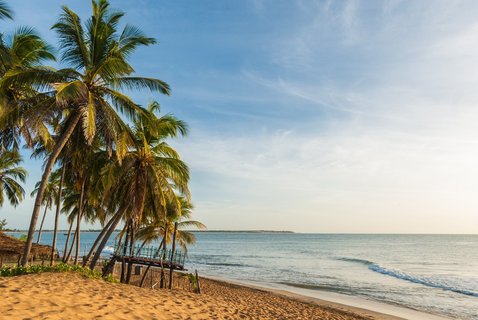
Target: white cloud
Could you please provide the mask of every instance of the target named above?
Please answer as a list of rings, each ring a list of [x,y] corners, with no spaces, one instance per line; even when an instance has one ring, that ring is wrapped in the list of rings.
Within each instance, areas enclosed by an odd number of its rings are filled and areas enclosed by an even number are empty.
[[[424,3],[390,1],[377,11],[380,17],[363,16],[365,2],[348,2],[344,7],[301,4],[317,14],[314,19],[309,13],[304,14],[304,25],[295,29],[297,33],[285,35],[291,40],[275,41],[270,53],[276,58],[278,68],[273,76],[256,69],[242,73],[248,80],[272,92],[271,98],[290,102],[297,112],[308,110],[309,117],[260,132],[256,130],[233,137],[213,135],[205,130],[181,147],[193,170],[211,173],[220,178],[211,182],[219,194],[213,205],[198,203],[201,218],[212,223],[225,212],[233,216],[256,221],[256,228],[294,229],[302,231],[355,232],[477,232],[478,184],[478,134],[475,127],[478,122],[478,68],[475,59],[478,48],[476,23],[469,12],[458,19],[459,14],[468,7],[460,3],[438,3],[429,9]],[[338,39],[326,33],[338,31],[345,32],[354,50],[346,49]],[[230,228],[240,224],[240,219],[232,218]],[[207,153],[200,141],[207,141]],[[321,120],[325,115],[328,119],[325,125]]]

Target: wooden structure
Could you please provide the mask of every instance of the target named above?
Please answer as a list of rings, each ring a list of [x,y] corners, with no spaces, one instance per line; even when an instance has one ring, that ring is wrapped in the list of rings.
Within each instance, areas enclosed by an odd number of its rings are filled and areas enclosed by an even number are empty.
[[[185,270],[184,265],[186,255],[180,250],[166,250],[156,247],[144,247],[137,245],[132,247],[121,244],[115,244],[114,248],[114,252],[110,261],[103,269],[103,276],[112,273],[116,262],[122,262],[122,270],[126,264],[131,265],[136,265],[147,266],[149,268],[154,267],[163,269],[178,270]]]
[[[150,247],[142,248],[139,246],[134,246],[132,249],[130,246],[118,245],[116,244],[114,248],[114,252],[112,260],[130,262],[134,264],[155,267],[160,267],[168,269],[180,270],[184,270],[184,264],[186,255],[179,250],[169,250],[159,249],[156,247]]]
[[[184,265],[186,254],[176,249],[176,234],[178,225],[176,221],[174,228],[172,250],[165,250],[161,245],[158,247],[148,247],[144,248],[144,244],[140,246],[138,245],[128,244],[128,234],[124,243],[116,243],[114,247],[114,252],[110,261],[103,269],[103,276],[110,274],[114,271],[115,262],[121,262],[121,281],[129,284],[133,265],[140,266],[148,266],[141,280],[140,287],[143,284],[146,276],[151,267],[161,269],[161,274],[160,287],[164,289],[165,279],[164,269],[169,269],[169,289],[172,289],[173,283],[173,270],[185,270]],[[140,268],[136,268],[139,269],[134,273],[141,274]],[[125,275],[126,265],[129,266]]]
[[[0,260],[13,260],[22,256],[24,251],[25,242],[13,237],[9,236],[4,233],[0,231]],[[49,257],[51,256],[52,248],[51,246],[35,244],[32,244],[31,255],[33,259]]]

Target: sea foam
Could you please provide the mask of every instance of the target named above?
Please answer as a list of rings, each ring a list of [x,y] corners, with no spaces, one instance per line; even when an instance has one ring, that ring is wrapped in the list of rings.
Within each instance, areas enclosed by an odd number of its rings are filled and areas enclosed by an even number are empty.
[[[440,279],[432,277],[411,274],[397,269],[382,266],[382,265],[364,259],[350,258],[338,258],[338,260],[362,264],[368,266],[368,269],[372,271],[399,279],[427,286],[470,296],[478,297],[478,290],[476,290],[463,287],[461,285],[454,283],[458,281],[452,281],[445,279]],[[476,288],[478,289],[478,283]]]

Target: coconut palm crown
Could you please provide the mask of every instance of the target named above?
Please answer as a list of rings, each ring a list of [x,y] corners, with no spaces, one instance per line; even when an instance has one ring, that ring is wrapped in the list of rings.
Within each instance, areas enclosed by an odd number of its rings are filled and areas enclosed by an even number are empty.
[[[18,166],[21,161],[22,161],[20,155],[15,151],[0,151],[0,208],[3,204],[6,196],[11,205],[15,206],[19,204],[19,202],[23,200],[25,192],[21,185],[16,181],[19,180],[24,182],[27,174],[26,170],[22,167]]]
[[[60,60],[69,68],[58,70],[46,68],[42,70],[15,70],[6,73],[0,84],[0,88],[18,85],[23,86],[29,85],[50,96],[32,107],[17,113],[19,117],[32,123],[40,122],[46,116],[62,115],[63,119],[58,137],[47,160],[35,203],[22,264],[26,265],[42,199],[48,178],[58,157],[74,131],[79,126],[87,143],[91,145],[94,139],[99,139],[109,153],[115,152],[119,160],[124,156],[128,147],[134,144],[132,132],[119,115],[123,114],[133,120],[142,117],[145,111],[121,90],[147,89],[165,94],[170,94],[169,86],[159,79],[136,76],[133,68],[128,61],[134,51],[141,46],[147,46],[155,43],[155,39],[148,37],[137,27],[127,25],[120,31],[118,25],[125,13],[111,9],[107,0],[93,0],[92,5],[93,15],[83,24],[79,16],[65,5],[58,21],[52,28],[58,35],[60,47]]]

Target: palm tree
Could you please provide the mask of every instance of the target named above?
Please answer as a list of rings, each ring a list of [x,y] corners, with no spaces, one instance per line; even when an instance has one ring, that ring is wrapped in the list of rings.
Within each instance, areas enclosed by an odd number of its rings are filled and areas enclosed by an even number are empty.
[[[0,207],[2,207],[6,196],[11,205],[16,206],[24,199],[25,192],[21,185],[16,180],[24,182],[27,174],[27,171],[22,167],[18,166],[22,160],[21,157],[17,151],[0,151]]]
[[[43,196],[42,203],[44,206],[44,211],[37,237],[37,243],[39,243],[41,238],[42,232],[43,227],[46,215],[48,209],[51,209],[55,199],[56,199],[58,192],[59,177],[58,174],[52,174],[50,177]],[[31,198],[38,192],[38,188],[41,182],[37,182],[34,189],[31,193]]]
[[[137,233],[138,240],[144,241],[138,250],[141,251],[144,245],[161,238],[162,239],[156,253],[156,256],[160,255],[162,250],[162,255],[161,260],[165,260],[167,252],[167,244],[176,241],[182,248],[185,253],[187,253],[187,246],[196,243],[196,237],[193,232],[187,231],[191,228],[206,229],[206,226],[199,221],[189,220],[192,213],[193,205],[184,197],[178,195],[177,201],[169,202],[166,206],[166,215],[162,217],[153,214],[149,216],[154,220],[146,219],[144,220]],[[165,276],[163,267],[161,267],[161,275],[160,288],[164,287]],[[147,273],[150,267],[148,266],[139,285],[142,286]],[[175,242],[170,253],[173,254]]]
[[[66,167],[65,163],[63,163],[61,169],[61,171],[59,183],[57,196],[56,203],[56,209],[54,227],[54,231],[52,243],[52,249],[51,254],[50,265],[53,265],[55,256],[57,241],[57,236],[59,223],[60,207],[62,197],[63,187],[64,180],[66,171]]]
[[[132,119],[142,116],[144,110],[119,90],[126,89],[132,90],[147,89],[170,95],[169,85],[158,79],[134,76],[134,69],[128,62],[129,57],[140,46],[146,46],[156,43],[153,38],[146,37],[140,29],[127,25],[119,32],[118,25],[124,13],[110,9],[107,0],[92,0],[93,14],[83,27],[81,20],[77,14],[65,6],[59,20],[52,28],[57,32],[60,42],[61,59],[69,68],[56,71],[48,69],[42,71],[20,70],[7,73],[0,82],[0,87],[8,87],[16,84],[34,86],[45,91],[54,90],[55,104],[49,98],[34,108],[19,113],[20,116],[34,123],[39,121],[46,113],[50,116],[61,113],[64,117],[62,128],[46,163],[34,206],[25,249],[21,265],[26,265],[31,248],[33,233],[37,222],[40,206],[49,176],[58,157],[77,126],[82,128],[84,138],[90,145],[95,137],[99,137],[109,152],[115,151],[118,159],[122,158],[133,143],[132,134],[117,112],[123,113]]]
[[[206,227],[203,223],[194,220],[190,220],[194,206],[183,197],[178,195],[179,208],[175,202],[166,204],[166,215],[157,220],[158,216],[150,215],[155,220],[149,221],[143,221],[137,233],[138,240],[143,241],[142,246],[158,239],[162,239],[160,243],[159,249],[165,249],[167,244],[171,243],[174,231],[174,226],[177,222],[176,240],[183,250],[185,252],[187,252],[187,246],[196,243],[196,237],[193,232],[187,231],[192,228],[199,229],[206,229]]]
[[[11,10],[7,4],[6,5],[5,1],[0,1],[0,19],[2,19],[2,20],[7,18],[9,19],[13,19],[13,15]]]
[[[189,192],[187,184],[189,180],[189,171],[185,163],[181,161],[178,153],[163,140],[187,133],[187,125],[169,114],[159,118],[153,113],[159,109],[159,105],[155,103],[148,107],[147,116],[134,122],[134,135],[135,147],[130,149],[124,156],[120,164],[119,160],[103,169],[104,184],[108,185],[106,195],[110,195],[109,202],[117,207],[116,213],[111,220],[108,230],[102,232],[91,249],[88,258],[95,252],[94,256],[90,264],[90,269],[94,267],[109,237],[121,219],[125,220],[127,232],[126,242],[134,243],[134,233],[143,217],[146,202],[148,205],[147,211],[159,215],[164,214],[166,203],[176,201],[176,190],[189,198]]]
[[[0,86],[0,148],[4,148],[18,150],[20,142],[19,136],[23,137],[28,146],[32,147],[35,138],[42,139],[46,145],[50,139],[48,130],[44,122],[48,117],[46,116],[36,121],[26,121],[27,117],[20,116],[29,108],[32,108],[39,103],[50,98],[47,93],[40,93],[28,84],[18,83],[14,85],[4,86]],[[11,36],[6,41],[0,40],[0,77],[4,77],[6,74],[25,71],[34,72],[39,72],[44,68],[40,66],[44,61],[55,60],[52,47],[44,42],[34,29],[27,27],[21,27]]]
[[[102,191],[96,178],[100,175],[100,171],[103,166],[107,158],[106,153],[101,151],[93,152],[94,147],[90,148],[87,145],[83,146],[73,144],[62,151],[68,151],[68,174],[66,178],[66,185],[62,211],[69,214],[69,221],[76,220],[76,228],[75,235],[68,254],[66,255],[65,260],[68,260],[76,243],[76,250],[74,258],[75,265],[78,261],[80,249],[81,221],[83,220],[89,223],[93,223],[97,221],[103,222],[105,218],[105,213],[102,206],[100,197]]]

